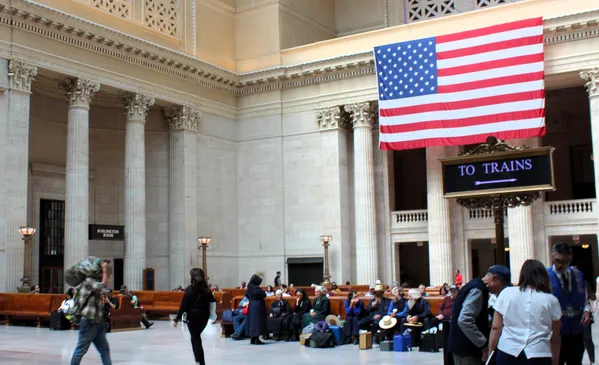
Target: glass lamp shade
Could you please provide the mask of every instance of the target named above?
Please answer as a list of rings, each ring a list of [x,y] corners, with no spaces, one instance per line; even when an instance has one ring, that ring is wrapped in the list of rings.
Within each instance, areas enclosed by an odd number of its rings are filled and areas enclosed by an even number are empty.
[[[333,237],[330,235],[321,235],[320,238],[321,241],[326,244],[326,243],[330,243],[332,241]]]
[[[211,238],[209,237],[199,237],[198,240],[198,247],[206,246],[210,244],[211,242]]]
[[[35,228],[26,226],[20,226],[18,230],[21,235],[25,238],[31,237],[31,236],[35,234],[36,230]]]
[[[505,247],[504,250],[505,252],[509,252],[510,250],[510,248],[509,247]]]
[[[585,249],[587,249],[591,246],[588,244],[582,244],[582,248]]]

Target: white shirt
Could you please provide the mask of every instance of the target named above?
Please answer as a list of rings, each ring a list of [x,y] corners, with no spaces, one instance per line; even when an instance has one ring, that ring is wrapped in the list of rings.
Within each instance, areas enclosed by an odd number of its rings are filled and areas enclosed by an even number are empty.
[[[58,309],[59,311],[68,312],[69,308],[73,307],[74,301],[73,299],[65,299],[62,303],[59,309]]]
[[[552,357],[550,341],[552,334],[552,322],[561,319],[561,307],[556,297],[550,294],[533,291],[529,289],[521,291],[519,287],[508,287],[502,291],[494,305],[495,311],[502,315],[504,326],[498,344],[498,349],[507,354],[517,357],[523,350],[527,358],[541,358]]]

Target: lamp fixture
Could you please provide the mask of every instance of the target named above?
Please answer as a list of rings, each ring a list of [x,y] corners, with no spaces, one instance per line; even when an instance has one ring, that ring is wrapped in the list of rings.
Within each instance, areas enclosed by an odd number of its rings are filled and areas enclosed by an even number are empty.
[[[582,244],[582,248],[585,249],[587,249],[591,246],[588,244]]]
[[[210,244],[211,242],[211,238],[209,237],[199,237],[198,240],[198,247],[206,246]]]
[[[31,227],[27,226],[22,226],[18,228],[19,235],[20,233],[22,237],[23,235],[23,239],[26,239],[32,236],[36,233],[36,228]]]
[[[510,248],[509,247],[505,247],[504,250],[505,252],[509,252],[510,250]]]

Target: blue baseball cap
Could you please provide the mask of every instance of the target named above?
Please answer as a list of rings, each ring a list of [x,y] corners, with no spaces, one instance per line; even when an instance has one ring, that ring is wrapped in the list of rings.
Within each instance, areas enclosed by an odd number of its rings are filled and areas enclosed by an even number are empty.
[[[488,269],[488,273],[501,277],[503,281],[507,284],[511,283],[511,273],[509,269],[506,266],[502,265],[493,265]]]

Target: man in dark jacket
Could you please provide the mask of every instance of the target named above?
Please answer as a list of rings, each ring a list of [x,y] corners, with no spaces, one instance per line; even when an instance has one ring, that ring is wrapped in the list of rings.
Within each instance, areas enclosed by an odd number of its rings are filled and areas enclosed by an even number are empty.
[[[370,302],[365,311],[366,316],[360,320],[359,325],[360,329],[371,331],[373,334],[375,342],[378,343],[380,340],[378,333],[380,329],[379,322],[387,313],[391,301],[383,296],[385,290],[382,284],[377,284],[374,289],[374,293],[375,297]]]
[[[250,280],[245,295],[250,301],[248,308],[248,313],[245,326],[247,335],[251,338],[250,344],[262,345],[265,343],[259,340],[259,336],[267,337],[267,327],[266,308],[264,299],[266,295],[264,291],[260,287],[262,280],[259,276],[253,275]]]
[[[403,333],[406,329],[405,323],[409,323],[413,324],[422,323],[423,325],[423,329],[426,330],[430,328],[431,324],[431,318],[432,316],[430,308],[430,304],[427,299],[423,298],[420,290],[412,289],[408,293],[408,301],[405,310],[401,319],[401,330]]]
[[[448,351],[452,353],[455,365],[480,365],[487,360],[488,354],[489,320],[487,308],[488,304],[489,293],[498,294],[511,283],[511,275],[508,268],[501,265],[495,265],[490,267],[487,274],[481,279],[477,278],[470,281],[459,291],[454,302],[448,346]]]

